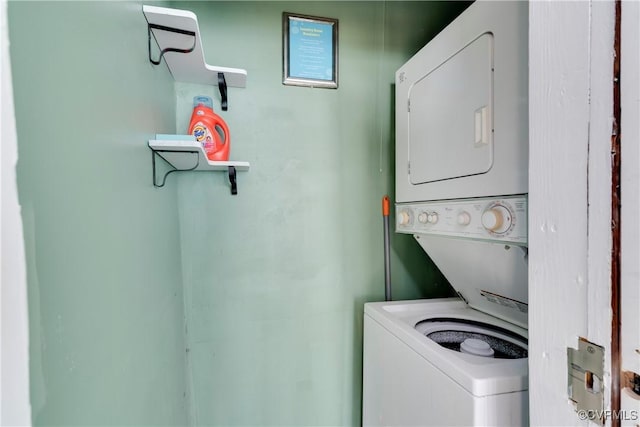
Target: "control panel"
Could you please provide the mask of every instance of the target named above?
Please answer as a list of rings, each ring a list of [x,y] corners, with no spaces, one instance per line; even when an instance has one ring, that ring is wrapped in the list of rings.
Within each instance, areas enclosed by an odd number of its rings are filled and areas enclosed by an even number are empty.
[[[513,196],[426,202],[400,204],[396,204],[396,231],[401,233],[416,234],[432,234],[452,237],[469,238],[484,240],[490,240],[523,245],[527,245],[527,197],[523,196]]]

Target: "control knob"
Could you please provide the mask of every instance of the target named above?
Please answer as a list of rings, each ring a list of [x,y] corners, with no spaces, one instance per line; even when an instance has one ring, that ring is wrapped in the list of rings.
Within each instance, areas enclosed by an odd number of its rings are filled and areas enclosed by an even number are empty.
[[[436,224],[438,221],[438,216],[437,212],[428,212],[422,211],[418,216],[418,221],[422,224]]]
[[[411,216],[408,210],[403,210],[398,213],[398,217],[397,220],[399,225],[404,226],[409,225],[411,222]]]
[[[464,226],[469,225],[471,221],[471,217],[469,213],[465,211],[463,211],[458,214],[457,219],[457,223]]]
[[[482,215],[481,220],[483,227],[491,232],[498,234],[504,233],[510,229],[512,222],[511,213],[508,208],[500,204],[496,204],[487,209]]]

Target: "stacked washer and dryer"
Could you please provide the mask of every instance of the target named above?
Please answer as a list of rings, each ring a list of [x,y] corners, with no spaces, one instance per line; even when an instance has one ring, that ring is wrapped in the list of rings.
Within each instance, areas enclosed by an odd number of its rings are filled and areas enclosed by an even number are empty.
[[[494,2],[478,0],[396,72],[396,232],[412,234],[456,290],[459,298],[373,303],[365,304],[363,380],[363,426],[408,426],[515,426],[528,424],[528,375],[527,324],[528,299],[527,230],[528,157],[528,4],[524,2]]]

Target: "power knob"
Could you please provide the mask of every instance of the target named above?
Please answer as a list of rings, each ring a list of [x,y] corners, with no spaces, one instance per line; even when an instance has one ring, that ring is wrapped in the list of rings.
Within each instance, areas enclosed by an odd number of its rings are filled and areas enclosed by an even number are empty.
[[[418,221],[423,224],[425,224],[429,221],[428,220],[429,215],[425,212],[421,212],[418,216]]]
[[[481,220],[483,227],[493,233],[500,234],[505,233],[512,226],[512,219],[510,210],[502,205],[496,204],[485,211],[482,215]]]
[[[411,222],[411,216],[408,210],[403,210],[398,213],[397,221],[400,226],[405,226],[410,224]]]

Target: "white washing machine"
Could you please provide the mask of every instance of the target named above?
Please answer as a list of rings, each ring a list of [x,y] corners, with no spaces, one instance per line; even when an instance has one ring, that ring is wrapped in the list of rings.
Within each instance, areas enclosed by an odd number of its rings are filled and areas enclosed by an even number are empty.
[[[473,309],[459,299],[428,300],[370,303],[365,305],[364,335],[363,426],[527,426],[528,413],[526,330]],[[458,351],[465,339],[472,352],[486,353],[488,348],[496,348],[492,357],[480,356]],[[488,341],[492,342],[491,346],[483,345]]]
[[[528,424],[527,314],[528,310],[527,213],[528,167],[528,3],[477,0],[396,72],[396,232],[412,234],[457,292],[460,298],[364,304],[363,426],[521,426]]]
[[[397,206],[397,231],[411,233],[458,292],[459,298],[375,303],[365,304],[364,327],[363,393],[363,426],[524,426],[528,424],[527,276],[526,221],[527,201],[525,196],[511,196],[405,204]],[[404,224],[403,218],[412,218]]]

